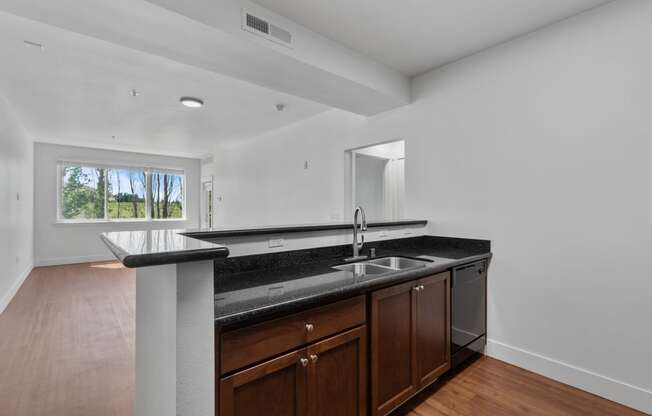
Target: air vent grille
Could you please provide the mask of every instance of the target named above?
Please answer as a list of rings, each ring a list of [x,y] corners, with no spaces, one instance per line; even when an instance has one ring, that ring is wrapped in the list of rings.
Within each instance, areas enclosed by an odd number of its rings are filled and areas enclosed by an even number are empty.
[[[252,15],[248,13],[246,15],[246,25],[251,28],[262,33],[269,34],[269,23],[264,20]]]

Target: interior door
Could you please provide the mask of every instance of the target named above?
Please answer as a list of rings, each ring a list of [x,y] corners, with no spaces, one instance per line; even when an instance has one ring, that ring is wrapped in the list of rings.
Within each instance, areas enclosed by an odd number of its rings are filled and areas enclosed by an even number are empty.
[[[307,352],[310,361],[308,373],[308,399],[310,416],[366,416],[367,396],[367,359],[366,326],[362,326],[325,340],[308,347]]]
[[[385,415],[416,392],[418,383],[416,371],[416,345],[415,341],[416,323],[416,299],[415,282],[409,282],[377,291],[372,294],[371,319],[371,349],[372,415]]]
[[[416,338],[419,387],[425,386],[431,383],[450,368],[450,273],[446,272],[420,279],[417,283],[416,320]]]
[[[307,384],[308,360],[306,356],[306,350],[302,349],[263,363],[251,368],[222,379],[220,385],[220,416],[307,416]]]

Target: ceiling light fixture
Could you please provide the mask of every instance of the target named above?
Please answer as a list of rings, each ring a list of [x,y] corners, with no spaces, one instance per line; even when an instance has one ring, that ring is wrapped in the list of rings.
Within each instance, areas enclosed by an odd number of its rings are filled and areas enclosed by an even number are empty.
[[[182,97],[181,96],[180,101],[184,106],[192,108],[199,108],[203,106],[204,102],[200,99],[193,97]]]

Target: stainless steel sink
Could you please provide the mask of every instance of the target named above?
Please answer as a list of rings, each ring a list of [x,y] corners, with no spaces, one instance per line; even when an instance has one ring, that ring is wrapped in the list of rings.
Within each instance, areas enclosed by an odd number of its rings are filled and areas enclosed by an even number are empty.
[[[401,270],[417,268],[424,267],[429,263],[425,261],[418,260],[402,257],[385,257],[380,259],[369,260],[367,263],[384,267],[387,267],[396,270]]]
[[[371,264],[364,262],[359,262],[357,263],[352,263],[334,266],[335,269],[352,272],[357,276],[378,275],[387,273],[391,273],[392,270],[387,268]]]
[[[374,259],[365,261],[334,266],[335,269],[352,272],[357,276],[380,275],[397,271],[424,267],[430,262],[401,257],[383,257],[385,258]]]

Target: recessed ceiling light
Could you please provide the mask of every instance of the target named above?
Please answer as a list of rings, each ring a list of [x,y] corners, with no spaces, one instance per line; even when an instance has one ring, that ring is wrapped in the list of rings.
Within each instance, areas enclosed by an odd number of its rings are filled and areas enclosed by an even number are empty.
[[[200,99],[193,97],[180,97],[180,102],[187,107],[194,108],[198,108],[203,106],[204,102]]]

